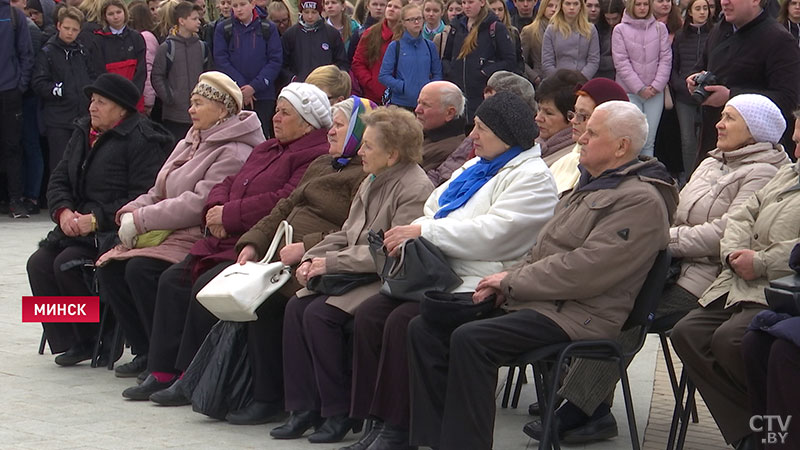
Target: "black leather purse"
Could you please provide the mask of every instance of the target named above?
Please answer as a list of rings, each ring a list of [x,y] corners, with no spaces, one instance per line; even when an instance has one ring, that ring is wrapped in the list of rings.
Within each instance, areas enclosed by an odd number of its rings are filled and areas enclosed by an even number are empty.
[[[338,273],[334,274],[327,274],[316,276],[310,279],[307,284],[307,288],[312,291],[322,294],[334,296],[343,295],[357,287],[371,283],[380,279],[377,273]]]
[[[400,248],[399,256],[395,257],[389,256],[383,244],[383,230],[376,232],[371,230],[368,235],[369,246],[377,267],[382,267],[380,277],[383,283],[379,292],[397,299],[418,302],[422,301],[427,291],[439,291],[448,292],[460,285],[463,281],[451,268],[441,250],[426,239],[422,237],[406,241]]]
[[[453,293],[430,291],[425,293],[425,297],[420,304],[420,314],[425,321],[442,329],[454,329],[461,325],[474,320],[490,317],[492,312],[495,308],[495,302],[496,296],[493,294],[477,304],[473,302],[473,292]]]

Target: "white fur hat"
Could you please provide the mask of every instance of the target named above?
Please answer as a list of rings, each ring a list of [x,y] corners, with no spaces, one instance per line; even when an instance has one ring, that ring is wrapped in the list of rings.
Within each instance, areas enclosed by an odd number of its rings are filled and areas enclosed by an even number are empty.
[[[306,83],[292,82],[281,90],[278,99],[282,98],[291,103],[294,108],[304,120],[317,129],[322,128],[328,128],[332,125],[331,112],[331,106],[326,93],[314,85]]]
[[[786,128],[786,122],[779,108],[768,98],[762,95],[756,94],[740,94],[730,99],[727,103],[738,111],[742,116],[751,134],[756,142],[767,142],[775,144],[779,142]]]

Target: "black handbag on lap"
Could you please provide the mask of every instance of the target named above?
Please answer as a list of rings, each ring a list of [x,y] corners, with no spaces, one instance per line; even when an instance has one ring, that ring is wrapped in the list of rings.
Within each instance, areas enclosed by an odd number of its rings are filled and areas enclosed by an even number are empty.
[[[454,329],[461,325],[471,321],[488,317],[495,308],[495,302],[496,296],[493,294],[477,304],[473,302],[473,292],[454,293],[430,291],[425,293],[425,297],[420,304],[420,314],[425,321],[431,324],[444,329]]]
[[[356,288],[363,285],[369,284],[380,279],[377,273],[336,273],[334,274],[327,274],[316,276],[307,281],[307,289],[322,294],[333,296],[343,295]]]

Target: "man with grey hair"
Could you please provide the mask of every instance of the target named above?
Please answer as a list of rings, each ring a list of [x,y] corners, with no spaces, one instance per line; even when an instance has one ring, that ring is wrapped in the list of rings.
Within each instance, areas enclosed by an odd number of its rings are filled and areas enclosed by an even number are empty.
[[[422,124],[424,136],[422,168],[427,172],[435,169],[445,161],[464,139],[465,120],[464,115],[465,99],[459,88],[453,83],[446,81],[434,81],[425,85],[420,92],[416,109],[414,111],[418,121]]]
[[[677,205],[678,193],[674,182],[662,164],[653,159],[640,160],[638,156],[647,135],[646,117],[630,102],[610,101],[595,109],[580,140],[582,146],[580,159],[582,174],[578,187],[560,198],[553,217],[538,234],[537,241],[523,261],[505,271],[485,277],[478,285],[472,300],[479,302],[494,296],[496,306],[501,307],[487,318],[466,323],[451,332],[427,323],[423,317],[415,318],[409,325],[409,360],[412,393],[411,444],[447,450],[470,448],[492,449],[497,369],[529,351],[556,343],[588,339],[611,339],[618,335],[632,308],[636,297],[659,250],[666,248],[669,241],[669,227]],[[601,277],[596,273],[599,267],[604,269]]]

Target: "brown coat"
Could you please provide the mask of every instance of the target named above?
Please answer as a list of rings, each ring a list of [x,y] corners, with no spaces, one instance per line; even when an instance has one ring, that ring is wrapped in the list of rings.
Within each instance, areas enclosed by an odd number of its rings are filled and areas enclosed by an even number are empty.
[[[425,132],[425,139],[423,143],[423,161],[421,165],[424,171],[427,173],[440,166],[461,143],[465,137],[464,133],[465,121],[459,117],[435,129]]]
[[[423,206],[429,195],[433,190],[433,186],[423,170],[415,163],[400,163],[385,170],[375,177],[369,176],[363,181],[351,206],[350,211],[341,231],[327,235],[319,244],[307,251],[303,257],[303,261],[315,258],[326,258],[326,273],[363,273],[376,272],[375,264],[369,250],[367,240],[368,230],[388,230],[394,226],[410,224],[413,220],[423,215]],[[331,296],[325,302],[352,315],[362,302],[379,291],[379,282],[356,289],[342,296]],[[311,293],[306,288],[298,292],[298,297]]]
[[[562,196],[556,207],[554,216],[541,231],[536,244],[527,255],[525,262],[509,270],[501,285],[511,310],[530,308],[552,319],[574,340],[616,337],[632,308],[634,300],[658,251],[667,247],[669,237],[668,228],[678,200],[677,189],[662,164],[650,159],[623,166],[612,173],[607,172],[587,184],[584,176],[578,187]]]
[[[332,168],[332,156],[323,154],[312,162],[296,189],[287,197],[279,201],[271,212],[240,237],[235,246],[237,254],[247,245],[254,245],[259,259],[263,258],[267,251],[277,228],[281,221],[286,220],[294,228],[293,242],[303,242],[305,249],[310,249],[320,242],[329,233],[339,231],[345,221],[354,196],[366,174],[363,170],[360,157],[356,156],[346,167],[339,171]],[[289,296],[302,287],[293,276],[288,283],[281,289],[281,293]],[[273,261],[279,260],[279,253],[273,256]]]

